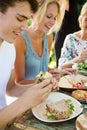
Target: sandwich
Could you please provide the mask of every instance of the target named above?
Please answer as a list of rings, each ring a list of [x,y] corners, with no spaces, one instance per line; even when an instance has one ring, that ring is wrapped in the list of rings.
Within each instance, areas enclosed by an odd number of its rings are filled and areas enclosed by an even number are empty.
[[[62,100],[55,102],[52,103],[52,102],[46,104],[46,115],[48,119],[56,120],[60,120],[69,118],[73,112],[74,110],[74,106],[71,101],[72,100],[68,100],[62,99]]]
[[[44,80],[48,78],[52,78],[52,74],[46,71],[47,72],[42,72],[42,71],[35,77],[38,79],[38,83],[43,81]]]
[[[85,90],[76,90],[72,92],[72,96],[78,100],[87,100],[87,91]]]
[[[79,88],[77,89],[87,88],[87,76],[82,75],[78,74],[74,75],[68,75],[61,77],[58,83],[58,86],[65,88]]]

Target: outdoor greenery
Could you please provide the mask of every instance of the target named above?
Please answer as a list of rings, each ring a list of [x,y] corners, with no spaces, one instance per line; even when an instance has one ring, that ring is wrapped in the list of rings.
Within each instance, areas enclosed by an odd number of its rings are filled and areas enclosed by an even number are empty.
[[[87,2],[87,0],[79,0],[78,8],[79,14],[80,12],[80,11],[84,3]]]

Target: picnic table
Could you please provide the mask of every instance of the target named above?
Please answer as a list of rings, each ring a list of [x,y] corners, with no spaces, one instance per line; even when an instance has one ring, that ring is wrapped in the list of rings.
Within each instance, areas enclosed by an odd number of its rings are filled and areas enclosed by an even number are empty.
[[[31,110],[29,110],[23,114],[19,117],[17,118],[13,124],[14,125],[12,125],[7,129],[10,130],[76,130],[76,126],[75,125],[77,117],[74,118],[70,120],[62,122],[53,123],[43,122],[35,118],[34,115],[33,115]],[[60,89],[61,92],[66,93],[70,95],[71,93],[72,92],[61,91]],[[87,112],[87,108],[84,108],[82,113],[83,113]],[[87,104],[82,103],[83,107],[85,105],[87,105]]]

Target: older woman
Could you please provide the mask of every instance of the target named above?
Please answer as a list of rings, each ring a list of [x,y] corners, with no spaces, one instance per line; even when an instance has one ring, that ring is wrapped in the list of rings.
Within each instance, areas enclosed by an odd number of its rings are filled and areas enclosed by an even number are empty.
[[[59,67],[61,68],[65,68],[72,67],[72,66],[74,62],[79,63],[84,61],[87,60],[87,1],[83,6],[81,12],[79,16],[79,23],[81,30],[78,31],[73,33],[74,34],[71,34],[67,35],[65,39],[63,48],[62,49],[61,56],[59,60]]]

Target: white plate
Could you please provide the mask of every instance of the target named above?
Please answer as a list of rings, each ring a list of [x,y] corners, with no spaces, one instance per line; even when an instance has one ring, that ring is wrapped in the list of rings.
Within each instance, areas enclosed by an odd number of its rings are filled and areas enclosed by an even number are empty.
[[[85,76],[87,76],[87,72],[83,71],[79,71],[79,73]]]
[[[79,130],[87,130],[87,112],[85,113],[80,115],[76,120],[76,129]]]
[[[79,101],[78,101],[72,97],[62,93],[58,92],[51,92],[49,96],[44,102],[32,109],[32,112],[35,117],[41,121],[46,122],[50,122],[48,123],[53,122],[61,122],[69,120],[79,115],[83,110],[83,108]],[[74,106],[75,111],[73,113],[70,117],[70,118],[59,120],[53,120],[47,119],[46,115],[45,114],[46,107],[46,103],[50,101],[55,102],[61,100],[62,99],[67,99],[65,100],[70,99],[71,100]]]
[[[85,75],[83,76],[87,76],[87,71],[79,70],[78,70],[80,74]],[[74,69],[78,69],[78,63],[74,63],[72,67]],[[81,64],[81,63],[80,62],[80,64]]]
[[[79,74],[73,74],[71,75],[66,75],[60,78],[59,83],[58,81],[58,86],[63,89],[70,90],[83,89],[87,90],[87,87],[81,88],[73,88],[73,85],[71,84],[75,84],[82,81],[83,80],[84,82],[84,79],[86,83],[87,79],[87,76],[86,76]]]

